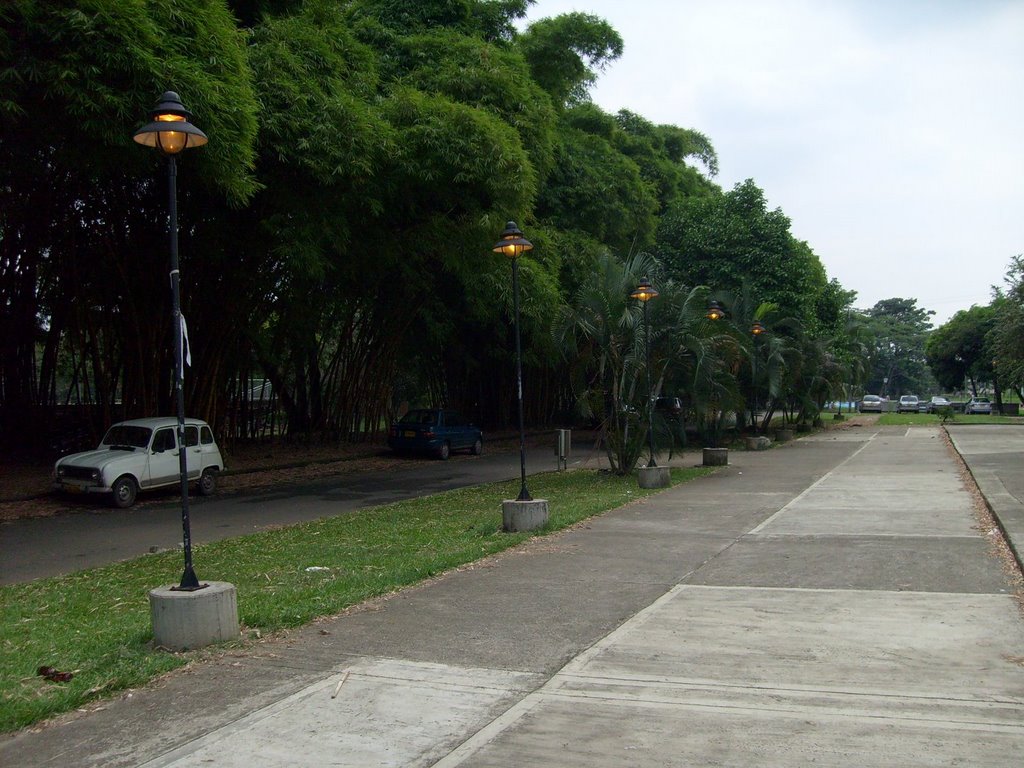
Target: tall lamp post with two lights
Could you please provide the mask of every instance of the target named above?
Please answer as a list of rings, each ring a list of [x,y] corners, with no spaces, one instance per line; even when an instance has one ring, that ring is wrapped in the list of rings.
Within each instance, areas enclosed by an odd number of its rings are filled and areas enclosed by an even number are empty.
[[[503,528],[507,531],[531,530],[543,526],[548,521],[548,505],[546,500],[534,500],[527,489],[526,476],[524,415],[523,408],[522,363],[520,327],[519,294],[519,257],[524,253],[533,249],[533,244],[527,239],[514,221],[508,221],[499,241],[491,248],[493,252],[503,254],[512,260],[516,377],[516,389],[520,446],[521,488],[517,499],[503,501]]]

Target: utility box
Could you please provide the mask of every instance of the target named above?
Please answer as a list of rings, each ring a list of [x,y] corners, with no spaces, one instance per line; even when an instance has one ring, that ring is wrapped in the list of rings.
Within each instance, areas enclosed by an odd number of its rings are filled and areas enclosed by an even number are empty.
[[[556,442],[555,451],[557,458],[559,471],[563,470],[567,468],[567,460],[571,451],[571,430],[567,429],[560,429],[556,431]]]

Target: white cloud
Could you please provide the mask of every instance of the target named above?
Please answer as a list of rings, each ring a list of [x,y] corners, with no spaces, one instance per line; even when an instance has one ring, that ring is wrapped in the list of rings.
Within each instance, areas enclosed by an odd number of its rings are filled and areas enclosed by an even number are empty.
[[[858,293],[861,307],[891,296],[914,297],[941,322],[959,309],[990,300],[989,286],[1000,283],[1011,256],[1024,250],[1024,143],[1019,139],[1024,123],[1024,3],[1008,0],[676,0],[592,0],[588,2],[539,1],[530,12],[533,19],[580,9],[607,19],[625,39],[625,54],[603,75],[594,92],[595,101],[610,112],[625,107],[652,120],[697,129],[709,136],[719,153],[720,182],[726,188],[749,177],[792,219],[794,235],[809,242],[833,277]]]

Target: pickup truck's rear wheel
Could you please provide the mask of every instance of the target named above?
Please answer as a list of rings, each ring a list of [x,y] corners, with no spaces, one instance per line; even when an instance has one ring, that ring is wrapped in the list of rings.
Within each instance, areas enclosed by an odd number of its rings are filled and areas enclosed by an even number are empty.
[[[203,471],[198,482],[198,492],[200,495],[207,496],[214,494],[216,490],[217,478],[216,470],[209,468]]]
[[[131,507],[135,503],[138,491],[138,487],[133,477],[126,475],[117,479],[112,486],[112,500],[115,507],[123,509]]]

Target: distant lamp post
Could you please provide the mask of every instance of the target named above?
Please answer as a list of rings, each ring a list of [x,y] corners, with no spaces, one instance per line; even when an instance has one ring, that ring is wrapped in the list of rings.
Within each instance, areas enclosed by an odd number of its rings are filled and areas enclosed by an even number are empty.
[[[754,400],[753,417],[755,430],[758,430],[758,411],[757,374],[757,361],[758,357],[757,342],[758,337],[765,333],[767,329],[758,321],[756,320],[752,323],[750,331],[753,337],[752,362],[752,383]]]
[[[648,430],[649,436],[649,458],[648,467],[656,467],[653,426],[655,407],[651,371],[650,336],[650,326],[648,316],[648,301],[660,295],[645,276],[641,280],[637,288],[630,294],[630,298],[637,299],[643,303],[643,312],[646,354],[646,365],[649,420]]]
[[[520,440],[521,488],[517,501],[532,501],[526,482],[525,447],[525,437],[523,405],[519,296],[518,257],[523,253],[532,250],[533,246],[514,221],[508,221],[499,241],[491,248],[494,252],[503,254],[512,260],[515,350],[516,354],[516,383],[518,414],[518,421]]]
[[[709,301],[705,315],[707,319],[714,321],[720,320],[725,317],[725,311],[717,301]]]
[[[182,104],[177,93],[167,90],[149,116],[150,122],[137,130],[133,135],[134,141],[144,146],[155,147],[168,158],[168,183],[169,205],[170,262],[175,348],[175,391],[177,411],[177,432],[185,566],[178,590],[193,591],[202,588],[193,569],[189,512],[187,461],[185,447],[183,377],[183,330],[180,305],[176,179],[176,155],[186,149],[205,145],[209,140],[201,130],[189,122],[192,115]]]

